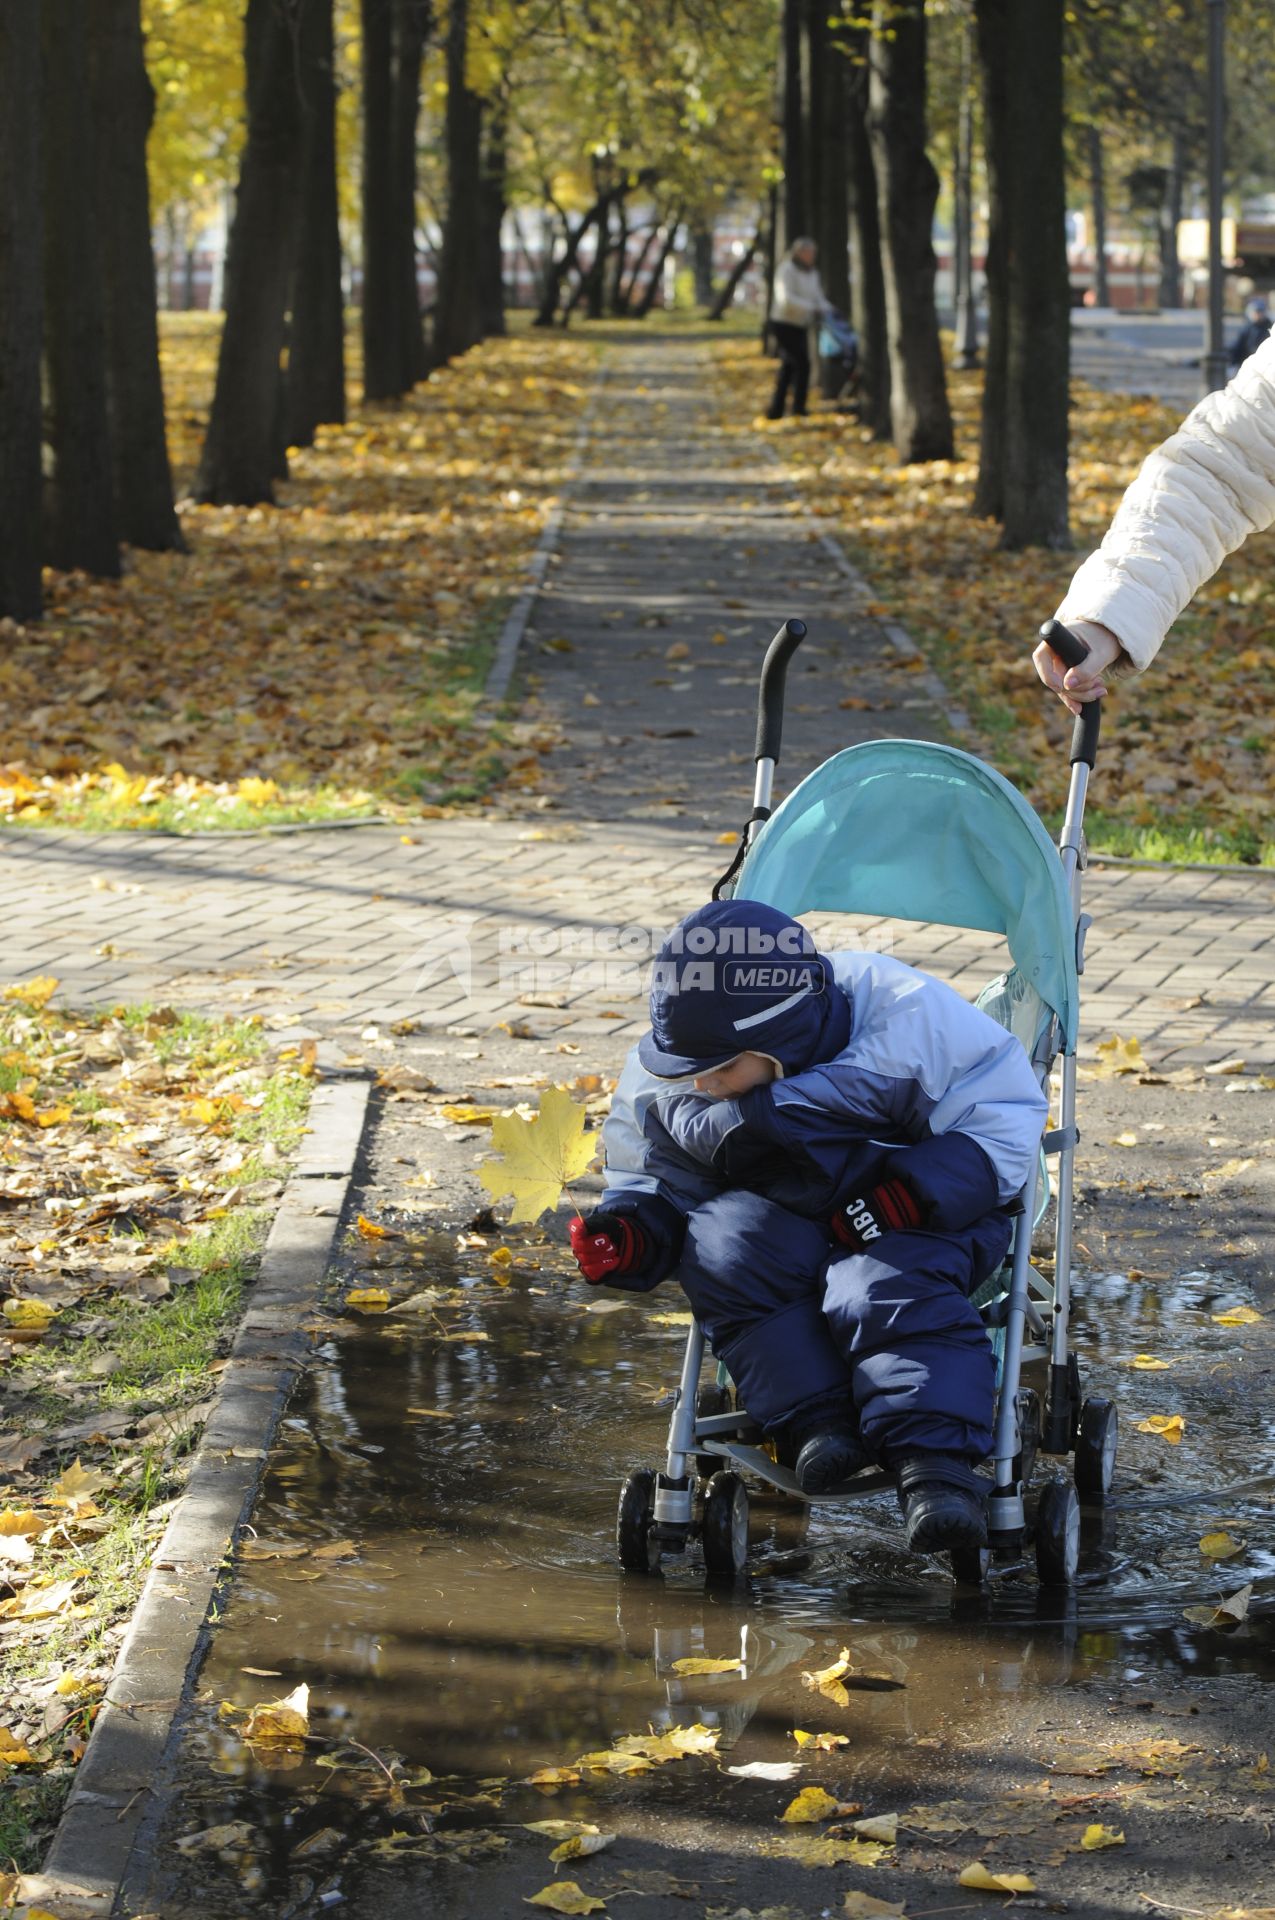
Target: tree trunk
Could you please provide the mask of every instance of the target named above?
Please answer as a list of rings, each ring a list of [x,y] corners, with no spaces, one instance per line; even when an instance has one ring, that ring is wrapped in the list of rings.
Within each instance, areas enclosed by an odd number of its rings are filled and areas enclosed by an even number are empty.
[[[817,244],[821,280],[831,302],[845,314],[850,302],[848,180],[848,116],[847,93],[850,71],[842,22],[830,18],[828,0],[807,0],[806,21],[809,183],[811,233]]]
[[[417,136],[423,59],[433,20],[432,0],[393,0],[391,95],[391,186],[394,214],[390,237],[395,333],[398,344],[400,374],[406,391],[426,376],[430,364],[423,331],[417,256]]]
[[[48,495],[48,558],[53,566],[117,578],[120,570],[107,400],[105,302],[97,212],[91,185],[96,176],[89,77],[82,10],[77,0],[44,0],[40,9],[43,82],[44,279],[45,345],[54,472]]]
[[[4,0],[0,8],[0,289],[0,543],[0,616],[22,621],[38,619],[41,613],[41,411],[42,253],[40,119],[41,65],[39,0]]]
[[[544,290],[534,324],[537,328],[555,325],[563,280],[577,266],[579,247],[589,229],[604,211],[605,201],[600,197],[584,214],[573,233],[565,214],[563,218],[566,237],[566,247],[562,260],[554,260],[551,255],[546,262]]]
[[[304,125],[296,71],[296,32],[305,9],[318,0],[249,0],[245,20],[247,131],[226,264],[226,309],[212,409],[195,490],[197,499],[214,504],[249,505],[273,501],[279,449],[281,360],[287,300],[294,258]]]
[[[755,258],[764,236],[764,225],[759,225],[747,247],[733,266],[727,279],[717,293],[707,316],[710,321],[720,321],[732,303],[737,289]]]
[[[977,0],[979,41],[987,82],[987,156],[992,190],[996,265],[988,280],[993,302],[988,355],[990,409],[985,402],[982,452],[989,469],[980,479],[976,509],[985,503],[1003,519],[1005,547],[1069,547],[1067,473],[1070,294],[1066,254],[1062,84],[1063,0]],[[999,388],[990,392],[994,364]]]
[[[989,210],[985,273],[988,301],[988,331],[980,436],[979,470],[972,506],[974,516],[1002,520],[1004,514],[1005,484],[1004,464],[1008,328],[1006,211],[1003,184],[1007,177],[1008,157],[1006,148],[1009,76],[1005,13],[1014,0],[978,0],[975,17],[983,94],[984,153],[988,179]]]
[[[961,52],[954,198],[955,363],[964,370],[978,365],[978,324],[973,282],[973,203],[972,188],[973,138],[973,23],[967,18],[961,27]]]
[[[495,102],[488,113],[482,172],[480,277],[481,330],[484,337],[500,337],[506,333],[504,271],[503,229],[507,206],[507,124],[504,102]]]
[[[613,203],[609,201],[605,215],[598,223],[594,256],[581,290],[586,302],[587,318],[599,321],[604,315],[606,270],[612,252],[611,207]]]
[[[681,221],[681,209],[674,209],[667,226],[664,241],[645,289],[634,311],[634,318],[643,319],[649,314],[662,281],[665,264],[675,244]]]
[[[102,259],[106,334],[108,414],[119,534],[127,543],[155,550],[184,550],[185,545],[174,508],[159,357],[156,273],[152,248],[146,146],[154,110],[154,93],[145,68],[139,0],[98,0],[84,13],[92,99],[97,227]]]
[[[890,364],[893,437],[901,463],[953,457],[953,435],[934,296],[936,264],[931,235],[939,179],[926,151],[926,28],[924,0],[907,0],[898,5],[876,0],[871,58],[869,116],[883,243],[883,263]]]
[[[305,123],[301,178],[297,263],[293,281],[283,433],[286,446],[312,445],[318,424],[345,421],[344,324],[336,158],[336,90],[332,0],[312,0],[304,16],[298,63]]]
[[[1184,140],[1180,129],[1175,128],[1172,137],[1170,164],[1165,171],[1164,193],[1159,212],[1158,231],[1160,263],[1159,305],[1163,309],[1176,309],[1182,305],[1182,275],[1178,244],[1178,233],[1182,215],[1184,160]]]
[[[1063,83],[1065,0],[1013,0],[1010,10],[1009,171],[1012,223],[1008,256],[1009,336],[1007,345],[1004,546],[1012,550],[1034,545],[1063,551],[1071,546],[1068,515],[1070,284],[1067,258]]]
[[[890,372],[876,176],[867,124],[868,72],[866,62],[866,34],[859,34],[865,59],[851,69],[848,100],[848,137],[850,238],[851,320],[860,341],[860,416],[878,441],[891,437]]]
[[[653,247],[659,238],[660,224],[657,216],[647,231],[636,260],[629,269],[625,285],[620,289],[618,313],[622,318],[631,316],[636,290]]]
[[[783,0],[780,45],[780,82],[783,179],[779,209],[780,217],[776,243],[778,255],[786,251],[796,239],[807,234],[809,217],[806,172],[806,132],[802,80],[803,30],[806,0]]]
[[[470,349],[481,337],[479,281],[479,234],[482,164],[482,100],[466,83],[466,62],[470,0],[449,0],[446,48],[447,92],[445,122],[448,197],[442,244],[433,343],[433,360],[440,365]]]
[[[1105,171],[1102,132],[1096,124],[1091,124],[1089,131],[1089,154],[1093,232],[1094,272],[1093,286],[1096,306],[1105,310],[1111,305],[1106,247],[1107,234]]]
[[[630,232],[628,222],[627,194],[622,192],[619,197],[617,206],[618,228],[616,243],[612,252],[612,264],[606,297],[606,310],[612,317],[619,317],[623,312],[623,285],[627,261]]]
[[[713,302],[713,268],[714,236],[712,224],[699,223],[692,229],[691,236],[694,294],[695,304],[709,308]]]

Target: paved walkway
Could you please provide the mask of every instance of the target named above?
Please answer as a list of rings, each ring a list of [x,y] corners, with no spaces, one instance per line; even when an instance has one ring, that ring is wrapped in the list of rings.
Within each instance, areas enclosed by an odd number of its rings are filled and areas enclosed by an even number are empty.
[[[781,471],[744,437],[718,431],[705,391],[701,342],[639,339],[610,349],[580,478],[523,652],[524,738],[540,784],[519,816],[422,821],[404,835],[382,827],[189,840],[11,831],[0,836],[0,974],[55,973],[69,1002],[150,1001],[260,1013],[273,1026],[305,1025],[356,1050],[363,1028],[403,1021],[479,1033],[519,1021],[608,1065],[642,1026],[642,968],[660,931],[703,898],[732,851],[717,840],[748,811],[756,672],[767,640],[784,616],[801,615],[811,630],[790,676],[782,774],[793,780],[837,748],[880,733],[951,738],[931,680],[860,609],[866,596],[813,534]],[[1173,1065],[1243,1057],[1251,1068],[1275,1065],[1275,874],[1103,868],[1090,875],[1085,1025],[1091,1040],[1115,1029],[1138,1033],[1147,1057]],[[910,925],[860,922],[852,933],[972,989],[996,970],[991,936]]]

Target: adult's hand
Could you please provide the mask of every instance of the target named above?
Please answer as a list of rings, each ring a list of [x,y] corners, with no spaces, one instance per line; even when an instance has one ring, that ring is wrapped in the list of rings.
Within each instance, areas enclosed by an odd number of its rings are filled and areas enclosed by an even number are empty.
[[[1081,667],[1069,668],[1043,639],[1033,652],[1033,663],[1042,682],[1058,695],[1073,714],[1079,715],[1085,703],[1104,697],[1107,692],[1107,680],[1132,668],[1118,637],[1102,624],[1085,621],[1068,621],[1069,628],[1088,648],[1089,656]]]

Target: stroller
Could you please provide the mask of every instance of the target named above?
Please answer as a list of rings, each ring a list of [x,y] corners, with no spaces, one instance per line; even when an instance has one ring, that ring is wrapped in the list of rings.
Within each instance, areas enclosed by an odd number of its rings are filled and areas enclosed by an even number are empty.
[[[821,392],[825,398],[840,406],[853,406],[858,396],[860,380],[859,353],[859,337],[847,319],[834,309],[827,309],[821,317],[818,333],[818,349]]]
[[[1034,1503],[1034,1554],[1042,1583],[1071,1585],[1079,1559],[1080,1497],[1100,1502],[1111,1487],[1117,1444],[1117,1412],[1110,1399],[1085,1395],[1068,1336],[1073,1214],[1078,983],[1089,916],[1080,913],[1084,805],[1101,723],[1098,703],[1088,703],[1074,730],[1066,821],[1057,849],[1026,801],[1000,774],[962,750],[910,740],[875,740],[838,752],[804,780],[772,815],[771,794],[781,740],[784,682],[789,661],[807,629],[789,619],[767,649],[760,683],[753,812],[735,860],[713,890],[760,901],[795,915],[819,909],[986,930],[1004,935],[1012,965],[979,996],[978,1005],[1020,1039],[1044,1088],[1061,1056],[1058,1124],[1043,1131],[1040,1156],[1017,1201],[1012,1244],[1003,1267],[973,1295],[996,1355],[997,1395],[988,1515],[989,1546],[950,1554],[957,1582],[981,1585],[993,1557],[1017,1558],[1028,1534],[1026,1495],[1038,1454],[1072,1458],[1072,1476],[1046,1479]],[[721,1367],[715,1383],[701,1385],[705,1335],[694,1323],[688,1336],[663,1470],[638,1469],[626,1478],[619,1501],[616,1544],[623,1568],[650,1573],[697,1534],[709,1575],[737,1578],[744,1572],[748,1542],[747,1472],[801,1501],[856,1499],[894,1486],[892,1475],[869,1471],[831,1494],[807,1495],[763,1441]],[[1048,1206],[1050,1159],[1057,1161],[1053,1275],[1032,1265],[1032,1237]],[[1050,621],[1041,634],[1070,666],[1086,658],[1085,646],[1061,624]],[[1027,1362],[1045,1363],[1045,1396],[1021,1383]]]

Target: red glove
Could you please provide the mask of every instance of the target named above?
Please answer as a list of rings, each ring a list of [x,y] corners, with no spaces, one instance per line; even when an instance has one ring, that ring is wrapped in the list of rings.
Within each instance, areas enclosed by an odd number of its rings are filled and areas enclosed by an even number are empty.
[[[870,1191],[866,1198],[853,1200],[833,1214],[829,1225],[833,1238],[851,1251],[860,1252],[887,1233],[918,1228],[923,1224],[921,1208],[910,1187],[901,1178],[891,1178]]]
[[[585,1219],[575,1215],[569,1226],[570,1245],[585,1279],[592,1284],[598,1284],[613,1274],[631,1274],[644,1263],[647,1252],[646,1236],[634,1220],[605,1211],[593,1212]]]

